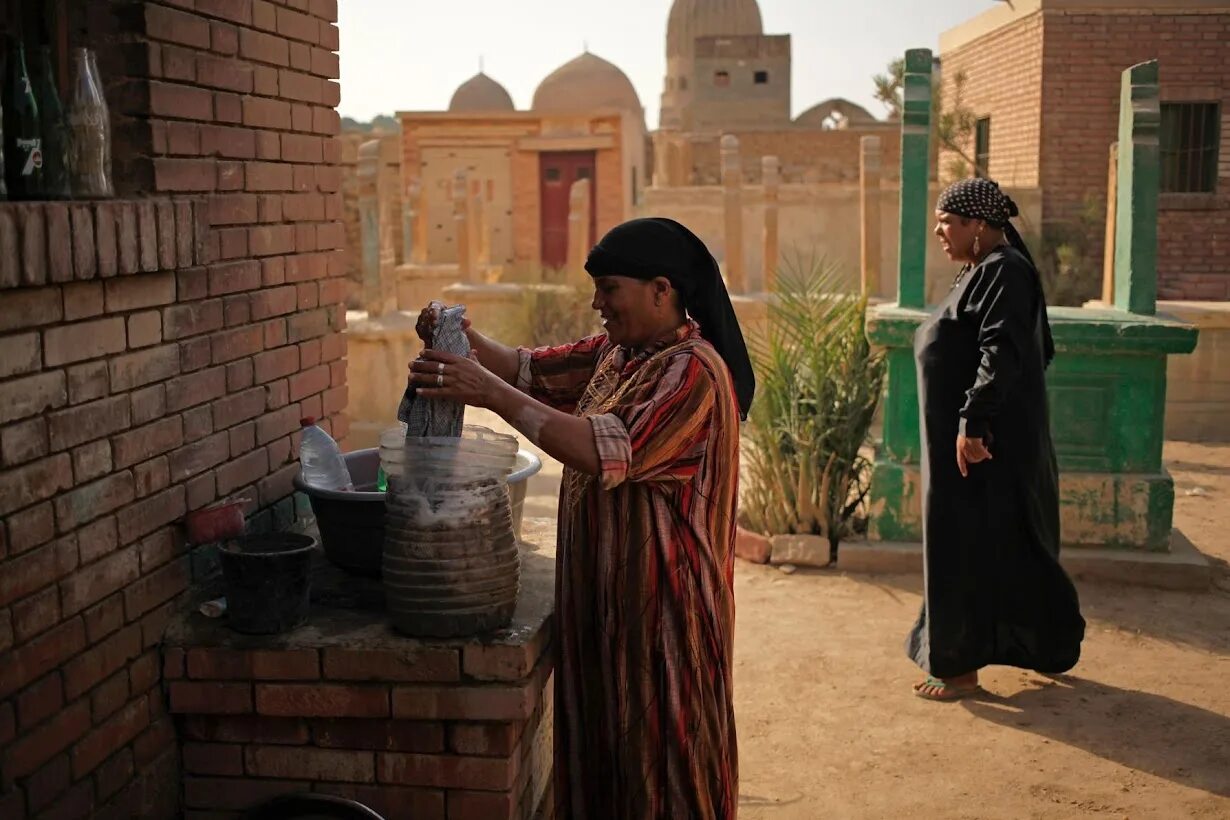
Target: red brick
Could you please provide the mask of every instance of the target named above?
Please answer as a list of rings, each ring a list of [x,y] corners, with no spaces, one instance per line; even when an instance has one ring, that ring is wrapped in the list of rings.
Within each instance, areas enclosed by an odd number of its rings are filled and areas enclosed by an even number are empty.
[[[77,484],[91,481],[112,471],[112,462],[111,443],[105,440],[101,440],[73,449],[72,454],[74,479]]]
[[[216,53],[232,56],[238,52],[239,42],[239,32],[236,27],[225,23],[211,22],[210,26],[211,36],[211,50]]]
[[[23,786],[27,797],[27,809],[32,815],[48,806],[67,791],[72,782],[70,757],[66,754],[60,754],[28,778]]]
[[[309,747],[255,746],[245,749],[245,763],[248,773],[261,777],[304,777],[312,780],[366,783],[375,783],[375,754],[369,751],[333,750]]]
[[[281,257],[274,258],[261,259],[262,269],[262,282],[265,287],[281,286],[285,284],[285,259]]]
[[[159,254],[159,267],[164,270],[171,270],[175,268],[177,261],[175,217],[175,205],[169,201],[160,201],[156,203],[157,221],[157,230]],[[167,274],[171,281],[172,293],[174,286],[174,275]]]
[[[309,339],[325,336],[330,329],[328,312],[325,308],[297,314],[288,318],[288,341],[296,343]]]
[[[169,684],[170,708],[173,713],[202,715],[213,714],[243,714],[252,712],[252,686],[246,683],[228,683],[173,681]]]
[[[65,694],[69,700],[73,700],[91,689],[110,676],[124,669],[127,663],[141,653],[141,633],[137,624],[131,624],[91,649],[74,657],[64,668]]]
[[[177,528],[167,527],[148,536],[141,541],[138,548],[142,573],[147,574],[160,567],[184,553],[185,549],[184,539]]]
[[[336,79],[340,78],[340,67],[338,54],[319,48],[313,48],[311,55],[311,69],[312,73],[325,78]]]
[[[161,343],[163,339],[162,334],[161,315],[156,311],[148,311],[132,315],[128,319],[128,348],[133,349],[147,347]]]
[[[328,273],[328,260],[324,254],[302,254],[289,257],[287,265],[287,281],[296,283],[324,279]]]
[[[55,452],[69,449],[84,443],[107,436],[127,428],[130,423],[130,399],[126,396],[116,396],[54,413],[47,416],[51,447]]]
[[[168,153],[193,157],[201,154],[201,125],[190,122],[171,121],[166,124]]]
[[[161,66],[161,75],[163,79],[183,82],[191,84],[195,82],[196,78],[195,52],[189,49],[164,44],[157,46],[151,44],[151,48],[157,48]],[[160,147],[156,138],[154,150],[158,151]],[[155,127],[160,124],[155,122]]]
[[[180,354],[181,368],[183,372],[193,372],[209,365],[211,356],[211,342],[209,338],[201,337],[180,344]]]
[[[117,594],[87,610],[83,614],[88,641],[92,643],[96,642],[119,629],[124,624],[123,595]]]
[[[152,200],[140,200],[136,204],[140,266],[141,271],[148,272],[155,272],[158,268],[157,217],[156,203]]]
[[[284,221],[283,210],[283,204],[284,194],[264,194],[259,197],[260,211],[260,221],[263,223],[279,223]]]
[[[213,365],[222,364],[259,353],[263,347],[263,334],[260,326],[250,326],[235,329],[216,334],[211,337],[211,358]]]
[[[4,751],[3,768],[6,779],[10,780],[23,777],[36,771],[58,754],[67,748],[87,731],[91,725],[89,705],[87,701],[78,701],[60,712],[48,722],[29,732],[25,733]]]
[[[129,274],[136,273],[141,269],[138,221],[135,203],[129,202],[116,203],[117,218],[118,269],[120,273]]]
[[[55,587],[49,587],[14,604],[12,608],[12,628],[16,642],[21,643],[45,631],[60,621],[59,595]]]
[[[209,270],[209,281],[210,295],[214,296],[256,289],[261,286],[261,271],[259,262],[252,260],[213,265]],[[247,231],[243,229],[238,229],[246,235]]]
[[[255,448],[255,422],[248,422],[232,428],[228,432],[230,443],[230,451],[233,457],[239,454],[249,452]]]
[[[267,506],[289,496],[293,491],[293,482],[299,471],[299,465],[294,463],[280,469],[258,483],[257,488],[262,506]],[[289,456],[289,438],[284,438],[269,446],[271,469],[286,462]],[[283,445],[276,457],[273,452],[277,444]]]
[[[172,416],[117,436],[113,440],[115,469],[122,469],[178,448],[183,444],[182,418],[176,416]]]
[[[77,613],[125,587],[136,580],[140,574],[136,547],[130,547],[89,565],[65,579],[60,585],[65,616]]]
[[[129,688],[134,695],[143,693],[154,687],[159,681],[160,669],[159,655],[157,651],[148,651],[135,660],[129,667],[128,674]]]
[[[215,472],[218,494],[222,496],[229,495],[234,490],[254,483],[268,474],[268,457],[263,449],[258,449],[240,457],[236,458],[221,466]]]
[[[63,317],[63,302],[61,296],[61,289],[57,287],[34,289],[26,288],[6,291],[5,299],[0,301],[0,332],[4,332],[59,322]],[[81,287],[73,284],[72,288]]]
[[[274,129],[289,129],[292,124],[291,108],[289,103],[283,101],[256,97],[246,97],[243,101],[243,125],[248,127]]]
[[[121,750],[99,766],[94,776],[97,790],[97,802],[102,803],[108,801],[111,797],[125,787],[131,780],[134,773],[134,756],[131,749],[126,748]],[[116,817],[121,816],[118,801],[112,804],[117,812]]]
[[[329,416],[341,413],[345,410],[348,405],[348,387],[343,384],[342,386],[328,390],[322,396],[322,407],[324,415]]]
[[[48,455],[50,453],[47,422],[42,418],[36,418],[0,429],[0,465],[7,467],[16,466]]]
[[[209,121],[213,119],[212,95],[206,90],[189,85],[156,81],[149,82],[150,106],[150,113],[157,117],[168,117],[187,120]]]
[[[7,520],[8,534],[8,552],[15,556],[51,540],[55,534],[55,522],[53,508],[51,502],[45,502],[13,515]]]
[[[94,724],[101,723],[120,709],[128,700],[129,696],[128,669],[121,669],[96,687],[90,696]]]
[[[126,617],[130,620],[147,612],[174,597],[186,589],[188,585],[190,571],[189,560],[185,558],[171,563],[142,578],[125,590]],[[147,639],[143,632],[143,642]]]
[[[334,109],[317,107],[312,109],[312,126],[310,130],[314,133],[329,136],[337,136],[341,130],[341,124],[340,117]]]
[[[321,343],[320,339],[314,339],[299,344],[301,367],[304,370],[317,367],[321,362]]]
[[[327,684],[280,685],[276,684],[256,684],[256,711],[260,714],[274,716],[315,717],[388,717],[389,711],[387,687],[331,685]]]
[[[316,650],[241,650],[219,649],[190,649],[187,655],[187,669],[189,678],[197,679],[313,680],[319,678],[319,662]]]
[[[52,673],[33,683],[19,694],[16,700],[17,713],[20,727],[25,731],[61,710],[64,704],[64,692],[60,674]]]
[[[329,366],[322,365],[307,371],[293,375],[289,378],[290,396],[291,401],[298,401],[308,396],[323,392],[329,387]]]
[[[44,332],[43,342],[44,362],[47,367],[55,367],[124,351],[126,343],[125,323],[123,317],[111,317],[52,328]]]
[[[214,435],[179,449],[169,457],[172,481],[179,482],[210,469],[226,461],[229,457],[229,446],[227,434],[223,432]]]
[[[183,488],[176,486],[127,507],[117,515],[117,524],[121,541],[127,543],[143,536],[162,526],[178,519],[186,512]]]
[[[319,303],[318,299],[319,287],[316,282],[306,282],[297,285],[297,306],[300,311],[307,311],[318,307]]]
[[[43,206],[47,234],[49,238],[47,258],[48,277],[51,282],[65,282],[72,281],[74,274],[73,268],[71,234],[71,225],[67,205],[47,204]],[[54,241],[60,237],[64,241]]]
[[[311,55],[312,47],[305,43],[293,42],[289,46],[290,62],[290,66],[297,71],[309,71],[311,66]]]
[[[109,373],[106,361],[100,361],[69,368],[67,382],[68,396],[72,404],[78,404],[104,397],[109,391]],[[53,374],[60,378],[59,374]]]
[[[108,203],[99,203],[94,205],[94,225],[96,244],[98,257],[97,262],[99,275],[103,277],[110,277],[116,275],[118,271],[118,256],[116,226],[116,215],[112,206]]]
[[[120,472],[64,494],[55,500],[55,516],[60,532],[67,532],[121,507],[134,499],[133,476],[128,472]]]
[[[515,760],[500,758],[425,755],[409,753],[379,753],[377,763],[377,773],[381,783],[456,789],[467,789],[501,791],[511,789],[515,781],[518,765]]]
[[[168,458],[161,456],[137,465],[133,469],[134,482],[137,499],[141,499],[165,489],[170,483]]]
[[[294,227],[287,225],[277,225],[275,226],[263,226],[250,229],[249,236],[249,245],[253,256],[268,256],[294,252]]]
[[[293,180],[294,174],[292,166],[278,163],[254,162],[246,162],[245,167],[246,185],[247,191],[288,191],[293,189]]]
[[[207,296],[207,273],[205,268],[201,267],[182,269],[176,273],[177,300],[181,303],[193,302],[203,299]],[[188,249],[191,253],[191,243]]]
[[[341,101],[341,88],[339,82],[329,81],[323,81],[321,88],[321,102],[326,106],[331,107],[335,107],[339,105]]]
[[[287,320],[282,318],[277,318],[265,322],[260,325],[262,330],[264,341],[264,347],[267,349],[276,349],[284,346],[288,343]]]
[[[241,226],[236,228],[220,229],[215,232],[219,242],[218,260],[231,260],[248,256],[248,243],[247,230]],[[228,168],[237,168],[237,163],[228,163]],[[242,184],[234,187],[242,188]]]
[[[114,552],[119,545],[119,537],[116,531],[116,518],[110,517],[98,520],[77,531],[77,549],[81,554],[81,567],[94,562],[98,559]]]
[[[168,719],[154,720],[148,729],[136,738],[133,745],[134,760],[137,766],[143,767],[159,756],[166,750],[175,746],[176,742],[175,730],[172,721]]]
[[[62,317],[67,321],[75,321],[100,315],[104,312],[103,283],[99,281],[69,284],[64,286],[63,291],[64,312]]]
[[[213,299],[206,301],[178,305],[166,308],[163,313],[164,336],[169,341],[211,332],[221,329],[223,325],[223,303],[219,300]]]
[[[322,79],[308,74],[284,69],[279,71],[279,96],[284,99],[320,104],[323,100],[322,89]]]
[[[498,723],[453,723],[448,726],[448,749],[454,753],[466,755],[507,757],[514,755],[524,727],[524,722],[502,722]]]
[[[246,94],[253,92],[253,67],[249,64],[239,61],[200,54],[197,58],[197,82],[201,85]]]
[[[224,368],[217,367],[169,380],[166,384],[166,407],[169,412],[176,412],[197,404],[206,403],[225,395],[226,389],[226,373]]]
[[[256,157],[256,145],[255,132],[248,129],[214,125],[202,127],[201,151],[206,155],[238,159],[250,159]],[[251,219],[237,219],[224,217],[225,221],[214,221],[216,225],[256,221],[254,214]],[[243,195],[227,195],[225,198],[234,202]],[[211,211],[220,207],[225,208],[211,203]]]
[[[160,40],[203,49],[208,49],[210,45],[209,24],[205,19],[173,9],[157,6],[144,7],[146,32],[152,39]]]
[[[254,358],[255,378],[257,383],[263,383],[287,376],[298,371],[299,365],[299,351],[297,347],[291,346],[269,351],[259,354]]]
[[[338,18],[338,4],[337,0],[310,0],[309,7],[312,15],[325,21],[330,22],[336,22]]]
[[[310,738],[307,723],[301,720],[286,718],[262,717],[253,715],[235,716],[203,716],[190,714],[183,721],[183,736],[194,740],[215,742],[272,744],[281,745],[302,745],[308,743]]]
[[[149,708],[146,696],[140,696],[113,717],[84,737],[73,749],[72,755],[74,778],[80,778],[91,772],[115,752],[134,739],[149,725]]]
[[[145,309],[174,303],[176,299],[176,279],[174,273],[158,273],[153,274],[112,279],[105,283],[106,307],[109,312],[121,312]]]
[[[158,191],[175,192],[208,192],[216,189],[215,167],[211,159],[154,158],[155,186]]]
[[[318,168],[314,166],[302,165],[294,165],[293,170],[293,190],[303,192],[313,191],[317,189],[316,183]],[[310,108],[295,106],[292,110],[292,114],[295,119],[296,130],[310,130]]]
[[[186,485],[187,503],[188,508],[191,512],[202,508],[217,498],[215,478],[211,472],[204,475],[198,476],[188,481]]]
[[[532,716],[537,697],[532,684],[517,686],[394,687],[392,695],[393,716],[399,718],[431,720],[483,720],[500,721],[523,720]]]
[[[243,756],[243,747],[235,744],[199,743],[189,742],[182,745],[182,756],[184,771],[189,774],[224,776],[240,776],[244,775]]]
[[[10,210],[0,214],[0,288],[8,289],[18,287],[21,283],[20,239],[18,233],[16,215]]]
[[[253,388],[237,394],[231,395],[214,403],[213,407],[214,423],[214,428],[218,430],[224,429],[261,415],[265,408],[265,391],[261,388]]]
[[[19,689],[57,667],[84,647],[84,632],[81,620],[75,618],[67,621],[50,631],[8,653],[5,663],[0,666],[0,698],[6,698]]]
[[[30,286],[47,284],[47,248],[43,210],[36,206],[19,206],[18,211],[18,224],[20,229],[22,249],[21,254],[22,259],[21,284]]]
[[[117,357],[109,362],[111,390],[116,392],[133,389],[178,375],[180,371],[180,351],[177,345],[171,344]]]
[[[313,722],[313,738],[316,745],[327,748],[340,748],[428,753],[444,751],[444,724],[436,722],[357,719],[321,719]]]
[[[254,384],[253,359],[243,359],[226,365],[227,377],[227,390],[229,394],[249,389]],[[237,299],[244,297],[233,297]]]
[[[283,38],[257,31],[246,29],[240,29],[239,55],[246,59],[282,66],[289,66],[289,50],[287,41]]]
[[[69,537],[42,546],[7,561],[0,576],[0,606],[5,606],[60,580],[71,572],[77,565],[76,539]]]
[[[262,445],[296,431],[300,428],[301,408],[297,405],[290,405],[274,412],[269,413],[257,420],[257,443]]]

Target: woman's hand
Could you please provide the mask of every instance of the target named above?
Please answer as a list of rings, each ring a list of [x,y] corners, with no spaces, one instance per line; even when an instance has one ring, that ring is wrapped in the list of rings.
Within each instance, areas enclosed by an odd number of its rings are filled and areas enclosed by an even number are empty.
[[[430,348],[436,327],[442,310],[446,307],[442,302],[433,301],[421,311],[416,324],[416,332],[426,347]],[[463,318],[462,323],[462,329],[468,337],[471,329],[471,323],[469,319]]]
[[[956,446],[956,455],[959,471],[963,477],[968,477],[969,465],[992,459],[992,455],[985,445],[983,438],[968,438],[962,435],[958,435]]]
[[[507,384],[480,364],[472,351],[470,359],[445,352],[428,349],[410,365],[409,384],[415,387],[417,394],[429,399],[446,399],[477,407],[489,408],[502,389],[507,388]]]

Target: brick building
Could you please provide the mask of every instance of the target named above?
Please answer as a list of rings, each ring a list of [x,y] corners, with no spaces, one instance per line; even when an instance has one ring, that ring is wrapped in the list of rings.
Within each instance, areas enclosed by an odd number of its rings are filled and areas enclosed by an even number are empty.
[[[339,190],[337,0],[193,0],[81,3],[53,0],[27,7],[59,12],[49,30],[61,57],[67,44],[96,47],[112,116],[117,199],[103,202],[0,203],[0,818],[173,816],[178,812],[180,759],[162,691],[158,642],[192,578],[179,518],[218,499],[243,496],[256,526],[289,521],[300,416],[319,416],[339,439],[347,433],[341,209]],[[4,19],[13,24],[17,3],[0,2]]]
[[[1159,204],[1159,296],[1164,299],[1230,300],[1230,273],[1223,261],[1230,256],[1230,4],[1224,0],[1118,0],[1019,0],[1010,6],[1004,3],[940,37],[944,98],[954,94],[958,75],[964,75],[963,100],[980,120],[967,154],[986,158],[989,176],[1009,186],[1042,188],[1044,225],[1073,224],[1088,202],[1105,214],[1109,147],[1117,135],[1121,72],[1137,63],[1157,58],[1161,72],[1163,192]],[[1089,236],[1095,254],[1101,254],[1102,236]]]

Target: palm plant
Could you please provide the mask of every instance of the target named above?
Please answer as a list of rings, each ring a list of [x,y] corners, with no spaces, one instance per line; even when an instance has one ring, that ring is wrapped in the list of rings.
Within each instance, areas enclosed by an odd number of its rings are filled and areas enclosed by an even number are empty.
[[[765,330],[751,335],[751,353],[758,380],[757,396],[745,432],[746,468],[741,506],[744,526],[765,534],[808,534],[827,537],[834,559],[839,541],[857,531],[865,520],[869,465],[862,452],[880,399],[884,370],[882,353],[871,350],[864,333],[866,298],[846,291],[847,280],[835,265],[815,257],[807,260],[788,260],[781,270]]]

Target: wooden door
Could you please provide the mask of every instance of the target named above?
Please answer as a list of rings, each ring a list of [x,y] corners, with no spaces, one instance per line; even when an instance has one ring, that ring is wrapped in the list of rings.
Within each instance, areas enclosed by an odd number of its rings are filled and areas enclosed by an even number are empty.
[[[581,179],[590,179],[590,211],[589,244],[595,243],[596,221],[596,180],[595,176],[596,160],[594,151],[574,151],[570,152],[543,152],[540,157],[541,262],[544,268],[563,268],[567,261],[568,228],[571,185]]]

